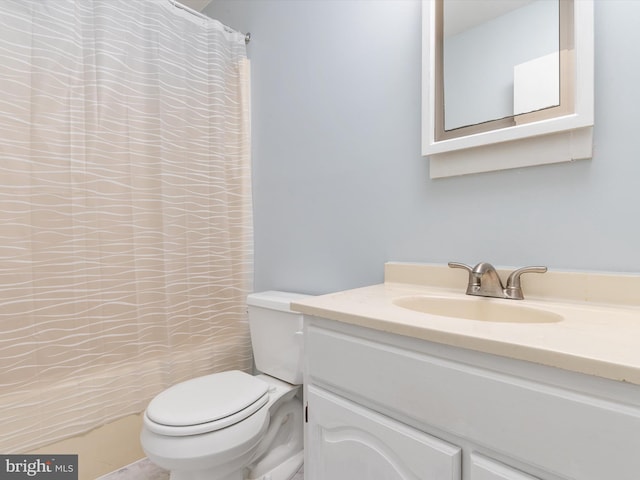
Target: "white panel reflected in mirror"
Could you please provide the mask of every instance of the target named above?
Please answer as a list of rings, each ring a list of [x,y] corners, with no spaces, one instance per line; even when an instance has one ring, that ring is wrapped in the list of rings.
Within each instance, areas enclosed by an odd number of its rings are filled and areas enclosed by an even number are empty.
[[[513,115],[528,113],[559,105],[560,99],[559,65],[560,57],[559,52],[554,52],[514,66],[513,73]]]

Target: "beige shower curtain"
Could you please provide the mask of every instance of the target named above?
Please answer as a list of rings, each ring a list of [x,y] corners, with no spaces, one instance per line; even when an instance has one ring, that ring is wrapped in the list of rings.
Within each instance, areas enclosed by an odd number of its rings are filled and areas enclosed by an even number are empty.
[[[87,430],[121,416],[142,411],[151,397],[170,384],[196,375],[233,368],[250,369],[251,361],[245,302],[252,276],[252,230],[250,185],[248,67],[243,35],[229,31],[216,21],[201,19],[172,5],[168,0],[1,0],[0,5],[0,418],[0,453],[22,452]]]

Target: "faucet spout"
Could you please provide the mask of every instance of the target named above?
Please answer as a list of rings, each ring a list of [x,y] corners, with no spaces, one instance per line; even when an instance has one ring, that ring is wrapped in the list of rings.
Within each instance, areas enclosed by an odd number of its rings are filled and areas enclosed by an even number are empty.
[[[485,262],[481,262],[475,266],[471,272],[476,281],[470,282],[470,286],[473,283],[473,287],[471,292],[467,291],[467,294],[472,295],[494,297],[504,297],[504,288],[501,280],[495,268],[489,263]]]

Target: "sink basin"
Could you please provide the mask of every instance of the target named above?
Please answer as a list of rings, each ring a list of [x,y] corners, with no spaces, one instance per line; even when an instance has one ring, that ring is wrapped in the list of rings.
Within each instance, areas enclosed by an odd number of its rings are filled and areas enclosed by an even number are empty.
[[[552,323],[562,321],[562,316],[551,312],[512,303],[518,301],[493,299],[481,297],[468,297],[457,299],[419,295],[398,298],[393,300],[394,304],[400,307],[423,313],[469,320],[489,322],[530,323]]]

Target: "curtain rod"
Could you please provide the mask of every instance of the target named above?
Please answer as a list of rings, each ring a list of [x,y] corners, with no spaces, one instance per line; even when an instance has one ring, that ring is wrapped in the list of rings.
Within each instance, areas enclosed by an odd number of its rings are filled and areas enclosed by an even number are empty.
[[[206,20],[211,20],[211,18],[181,3],[176,0],[167,0],[175,7],[181,9],[193,15]],[[245,44],[249,44],[251,37],[251,33],[245,33],[244,38]],[[229,33],[242,33],[236,31],[225,25],[222,25],[225,30]]]

